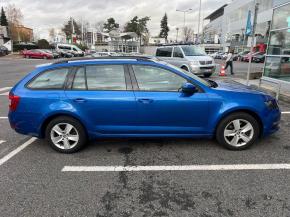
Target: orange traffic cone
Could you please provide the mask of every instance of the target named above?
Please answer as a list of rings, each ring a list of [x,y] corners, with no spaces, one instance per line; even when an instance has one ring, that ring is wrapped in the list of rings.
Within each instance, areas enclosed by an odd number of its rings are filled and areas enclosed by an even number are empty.
[[[225,70],[225,66],[223,65],[222,64],[221,69],[219,76],[226,76]]]

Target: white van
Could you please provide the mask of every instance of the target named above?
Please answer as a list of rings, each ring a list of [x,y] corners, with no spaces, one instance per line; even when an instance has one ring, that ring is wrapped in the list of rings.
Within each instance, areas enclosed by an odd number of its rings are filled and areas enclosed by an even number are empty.
[[[71,44],[60,44],[60,43],[56,45],[56,50],[61,50],[68,51],[74,55],[75,56],[84,56],[84,52],[79,48],[75,45]]]
[[[168,46],[158,47],[156,51],[156,56],[157,58],[190,72],[197,75],[202,75],[205,77],[209,77],[215,72],[216,66],[216,65],[213,58],[206,54],[202,48],[198,46],[190,45],[172,45]]]

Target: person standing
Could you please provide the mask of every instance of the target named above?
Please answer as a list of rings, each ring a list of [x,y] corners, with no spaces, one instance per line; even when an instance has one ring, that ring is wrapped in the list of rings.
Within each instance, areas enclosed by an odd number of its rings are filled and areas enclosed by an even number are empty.
[[[230,51],[227,56],[225,69],[229,68],[227,67],[230,66],[231,70],[231,75],[234,75],[233,70],[233,53],[234,52]]]

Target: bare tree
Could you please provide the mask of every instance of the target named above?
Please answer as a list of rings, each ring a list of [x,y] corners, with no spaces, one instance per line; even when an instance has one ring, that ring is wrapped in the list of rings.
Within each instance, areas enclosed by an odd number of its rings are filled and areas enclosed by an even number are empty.
[[[19,33],[18,29],[17,27],[22,24],[21,23],[23,18],[23,15],[20,9],[18,8],[13,4],[9,4],[6,8],[6,14],[8,22],[9,32],[10,32],[10,36],[14,42],[16,39],[16,41],[20,40],[20,35],[23,33]]]
[[[194,33],[193,29],[190,29],[192,28],[186,26],[186,27],[183,28],[184,43],[185,42],[189,42],[193,40],[193,37]]]
[[[105,21],[99,21],[95,23],[94,26],[98,31],[103,32],[104,30],[104,25]]]
[[[56,35],[55,29],[54,28],[50,28],[49,31],[49,36],[51,41],[54,41],[54,39]]]

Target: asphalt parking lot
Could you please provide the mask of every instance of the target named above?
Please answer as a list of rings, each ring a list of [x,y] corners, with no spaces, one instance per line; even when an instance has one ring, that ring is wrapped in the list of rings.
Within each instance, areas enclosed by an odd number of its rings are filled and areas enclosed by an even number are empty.
[[[129,139],[100,140],[92,142],[82,151],[71,155],[60,154],[52,150],[44,141],[17,134],[10,128],[7,117],[8,107],[7,93],[15,83],[38,64],[48,62],[41,60],[35,60],[0,58],[0,195],[0,216],[76,216],[117,217],[152,217],[171,216],[175,217],[192,216],[204,217],[257,216],[285,217],[290,216],[290,165],[290,104],[280,102],[280,107],[283,112],[280,131],[269,137],[262,139],[249,150],[235,152],[226,150],[218,145],[216,141],[212,140],[175,139]]]

